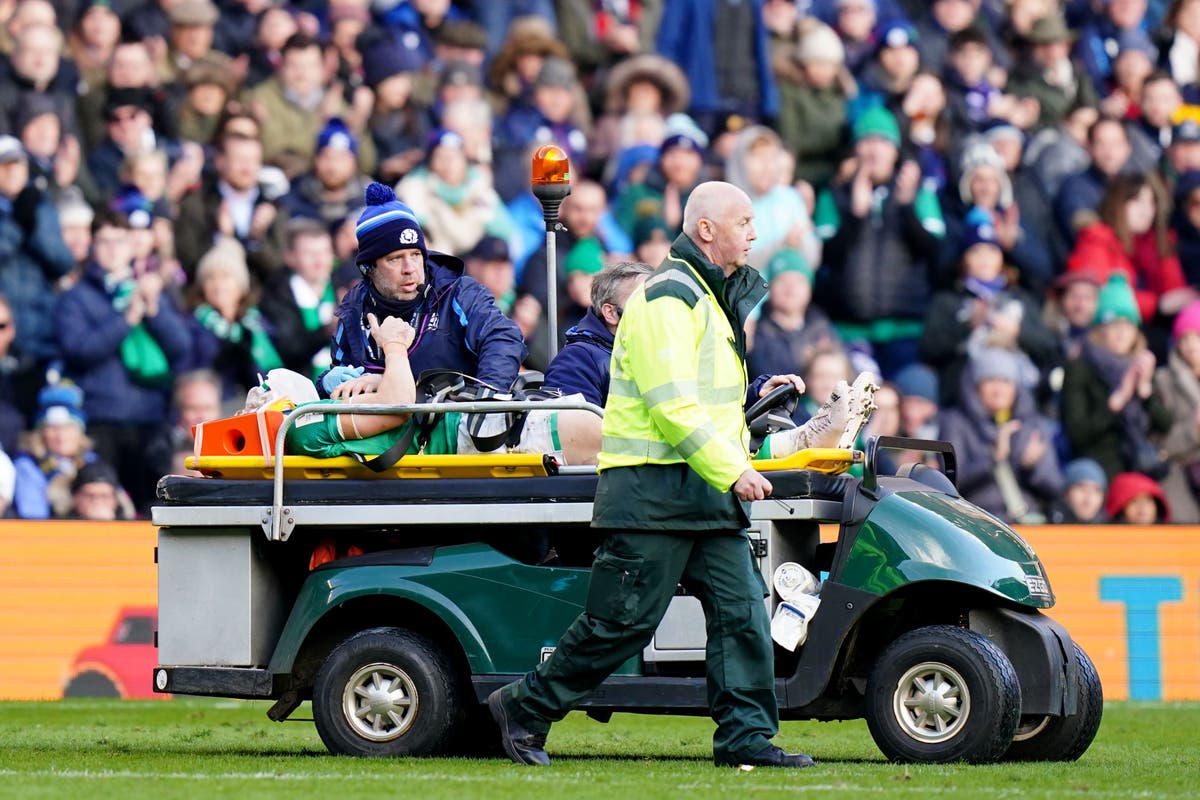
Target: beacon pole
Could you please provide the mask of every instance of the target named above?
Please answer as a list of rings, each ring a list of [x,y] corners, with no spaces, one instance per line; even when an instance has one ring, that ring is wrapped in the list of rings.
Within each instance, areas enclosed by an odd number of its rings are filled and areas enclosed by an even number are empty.
[[[532,190],[542,207],[546,230],[547,316],[549,340],[548,359],[553,359],[558,350],[558,305],[556,232],[563,229],[558,216],[561,203],[570,192],[569,160],[564,150],[552,144],[539,147],[532,159]]]

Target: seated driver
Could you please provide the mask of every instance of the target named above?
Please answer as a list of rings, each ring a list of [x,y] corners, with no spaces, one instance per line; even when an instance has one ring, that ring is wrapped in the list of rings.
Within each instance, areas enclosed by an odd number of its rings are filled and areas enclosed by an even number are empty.
[[[298,420],[287,435],[287,452],[317,457],[334,457],[349,454],[373,456],[384,452],[409,432],[414,422],[410,415],[312,414]],[[840,391],[803,426],[770,435],[756,458],[782,458],[808,447],[850,447],[870,413],[870,377],[864,374],[853,386],[840,385]],[[601,419],[590,412],[581,410],[539,410],[528,413],[520,439],[511,452],[549,454],[562,465],[596,464],[601,442]],[[412,404],[416,398],[415,383],[407,354],[415,334],[413,327],[398,317],[386,317],[381,323],[373,313],[367,315],[368,330],[384,360],[384,370],[376,390],[358,394],[347,384],[335,389],[330,400],[300,405],[293,413],[302,414],[305,407],[327,403],[373,404]],[[432,455],[480,453],[467,431],[464,413],[451,412],[439,415],[423,452]],[[791,375],[771,379],[777,386],[795,379]],[[406,452],[419,452],[415,437]]]

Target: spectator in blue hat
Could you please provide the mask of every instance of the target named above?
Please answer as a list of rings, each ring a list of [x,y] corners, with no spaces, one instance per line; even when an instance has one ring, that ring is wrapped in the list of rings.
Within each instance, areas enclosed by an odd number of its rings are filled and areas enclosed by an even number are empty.
[[[280,205],[290,218],[304,218],[316,220],[331,229],[353,211],[361,207],[363,193],[370,180],[359,172],[358,160],[359,150],[358,138],[341,119],[335,118],[328,121],[318,134],[312,168],[292,181],[290,192],[281,199]]]
[[[394,184],[422,161],[429,132],[428,110],[414,97],[414,81],[424,64],[416,47],[411,47],[401,38],[386,38],[364,49],[363,67],[365,84],[374,91],[374,105],[368,124],[370,134],[381,157],[377,171],[378,177],[387,184]]]
[[[414,211],[431,248],[456,255],[466,255],[484,235],[492,235],[507,239],[514,235],[513,221],[492,184],[491,172],[470,163],[466,155],[464,138],[456,131],[440,128],[431,133],[427,163],[411,171],[396,187],[397,196]]]
[[[497,305],[503,313],[510,316],[516,297],[515,274],[507,242],[502,238],[486,234],[465,257],[465,274],[473,278],[490,292]]]
[[[1056,338],[1042,322],[1038,298],[1011,281],[1006,269],[1003,249],[990,213],[974,208],[967,215],[966,226],[960,241],[960,276],[953,289],[938,291],[931,300],[920,345],[921,360],[938,370],[942,406],[954,405],[966,389],[961,383],[964,366],[973,355],[985,349],[1000,347],[1021,354],[1023,388],[1033,389],[1039,381],[1039,372],[1055,365],[1061,357]]]
[[[83,393],[73,384],[61,383],[48,386],[40,392],[32,430],[13,459],[16,479],[13,507],[16,516],[27,519],[45,519],[64,513],[69,499],[68,485],[80,467],[98,460],[91,441],[86,434],[87,420],[83,410]]]
[[[425,234],[412,210],[396,198],[391,188],[372,182],[365,194],[366,205],[356,228],[358,243],[356,262],[365,279],[351,287],[336,311],[338,322],[332,345],[333,367],[317,383],[323,395],[353,393],[375,388],[384,370],[383,356],[370,336],[367,315],[401,317],[415,328],[415,339],[408,353],[413,375],[429,369],[449,369],[469,374],[502,391],[510,388],[527,353],[519,327],[500,312],[490,292],[472,278],[465,276],[462,259],[427,249]]]
[[[919,39],[916,29],[907,20],[897,19],[886,25],[881,31],[873,57],[864,65],[858,82],[859,94],[851,104],[852,116],[857,117],[861,110],[874,105],[883,105],[894,110],[898,108],[903,97],[908,91],[920,68],[920,56],[917,46]]]
[[[1200,123],[1193,119],[1185,119],[1174,126],[1171,142],[1166,151],[1167,163],[1165,171],[1168,177],[1177,177],[1191,171],[1200,171]]]
[[[1006,261],[1017,270],[1017,282],[1039,298],[1053,280],[1056,269],[1049,248],[1037,229],[1029,227],[1029,220],[1017,203],[1015,187],[1003,156],[989,140],[981,136],[971,136],[964,144],[959,162],[957,192],[947,192],[947,243],[938,266],[941,278],[947,284],[957,281],[960,271],[961,241],[966,229],[965,217],[974,209],[989,216]]]
[[[981,13],[982,0],[934,0],[924,4],[924,13],[914,19],[919,36],[922,67],[940,75],[946,66],[950,40],[955,35],[969,28],[981,26],[988,38],[989,48],[995,57],[997,66],[1006,71],[1010,65],[1006,50],[987,21],[987,16]]]
[[[937,372],[922,362],[914,362],[898,372],[895,377],[893,384],[900,395],[899,407],[900,415],[900,435],[922,439],[938,439],[938,417],[940,397]]]
[[[1109,522],[1105,509],[1105,499],[1108,488],[1108,479],[1102,467],[1091,458],[1079,458],[1069,462],[1064,469],[1063,478],[1064,490],[1062,496],[1051,505],[1047,521],[1057,524],[1104,524]]]
[[[161,274],[166,287],[173,291],[180,289],[185,279],[173,257],[173,227],[166,215],[167,204],[153,202],[136,186],[124,184],[110,202],[109,208],[128,219],[130,230],[130,239],[133,251],[133,268],[136,275],[154,272]]]
[[[708,137],[687,118],[680,115],[669,119],[666,134],[659,148],[656,165],[649,170],[642,179],[629,181],[620,190],[613,203],[613,213],[622,230],[632,237],[638,217],[655,212],[664,219],[674,238],[681,230],[683,209],[691,192],[704,178],[704,160],[709,142]]]
[[[1158,61],[1158,53],[1148,35],[1146,16],[1148,3],[1144,0],[1122,0],[1118,2],[1102,2],[1100,10],[1082,25],[1072,51],[1083,66],[1098,95],[1105,94],[1116,71],[1121,52],[1130,48],[1136,39],[1138,48],[1146,51],[1151,64]]]

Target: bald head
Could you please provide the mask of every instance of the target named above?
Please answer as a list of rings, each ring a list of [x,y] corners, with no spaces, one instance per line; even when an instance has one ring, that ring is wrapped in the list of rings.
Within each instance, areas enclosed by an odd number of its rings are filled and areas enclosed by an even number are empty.
[[[682,229],[690,238],[697,239],[697,225],[701,219],[717,220],[723,217],[731,207],[743,200],[748,206],[750,202],[748,196],[742,190],[730,183],[719,181],[710,181],[699,184],[690,194],[685,208]]]
[[[756,237],[752,221],[754,214],[750,199],[744,191],[728,182],[711,181],[698,185],[690,194],[685,208],[682,230],[713,264],[729,272],[745,265],[751,244]]]

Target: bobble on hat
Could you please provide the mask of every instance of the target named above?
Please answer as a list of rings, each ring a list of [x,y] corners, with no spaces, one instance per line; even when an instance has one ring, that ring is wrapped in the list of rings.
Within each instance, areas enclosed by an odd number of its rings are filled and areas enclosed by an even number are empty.
[[[428,255],[424,234],[411,208],[397,199],[392,187],[372,181],[364,192],[366,207],[361,213],[356,228],[358,247],[356,262],[365,277],[378,259],[397,250],[413,248],[418,249],[424,255]]]

